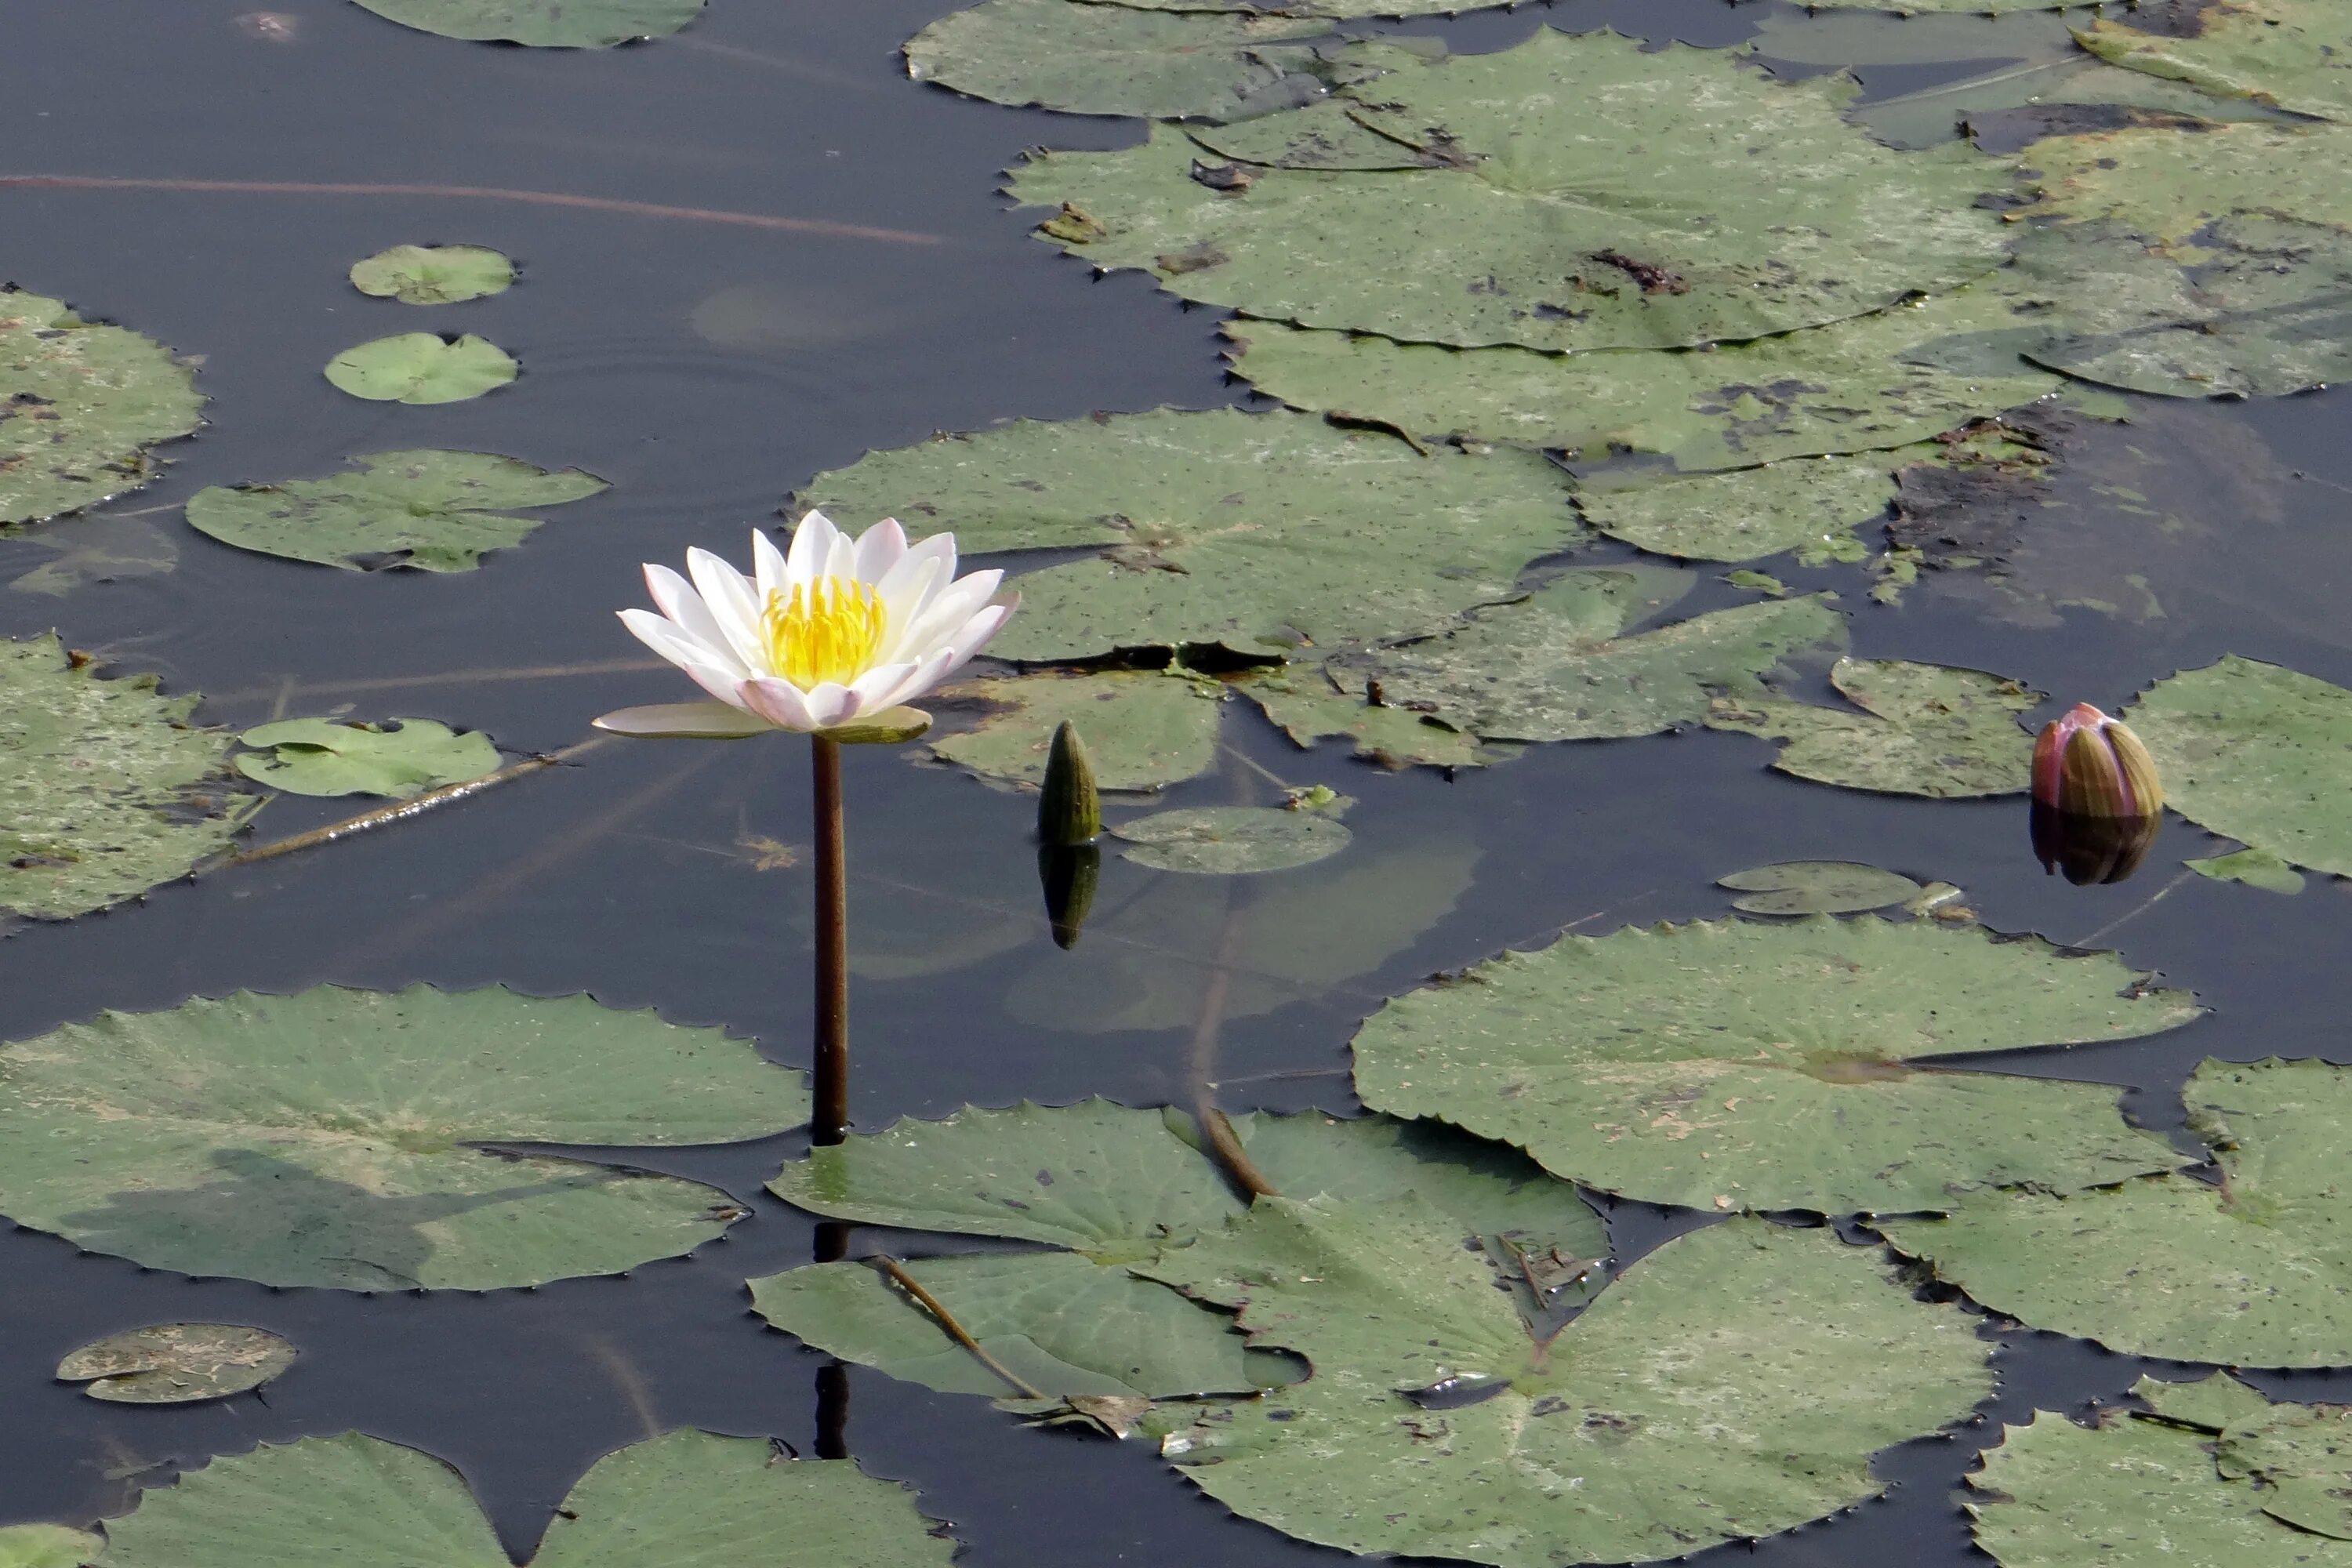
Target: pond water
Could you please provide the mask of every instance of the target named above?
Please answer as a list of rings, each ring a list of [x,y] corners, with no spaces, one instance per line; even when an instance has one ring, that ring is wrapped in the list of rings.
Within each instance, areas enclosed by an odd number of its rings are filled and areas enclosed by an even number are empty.
[[[234,0],[116,0],[107,6],[11,4],[0,59],[0,272],[202,358],[208,423],[158,481],[96,514],[117,564],[60,596],[20,590],[81,540],[66,525],[0,540],[1,633],[44,633],[194,692],[211,725],[335,710],[433,717],[530,752],[574,743],[599,711],[680,694],[609,616],[640,598],[637,566],[700,545],[734,556],[795,485],[875,450],[1009,418],[1259,403],[1223,374],[1217,313],[1055,254],[997,189],[1024,147],[1121,148],[1140,122],[1000,108],[908,81],[895,50],[949,0],[720,0],[683,35],[612,51],[461,45],[330,0],[289,0],[280,24],[257,29]],[[677,1425],[839,1450],[917,1488],[975,1565],[1336,1562],[1173,1481],[1145,1443],[1007,1434],[988,1405],[830,1363],[751,1316],[742,1281],[806,1259],[814,1225],[761,1188],[805,1138],[629,1156],[732,1193],[752,1216],[691,1257],[525,1291],[359,1294],[183,1279],[21,1229],[0,1239],[0,1521],[102,1517],[159,1476],[260,1443],[357,1428],[455,1462],[521,1558],[572,1481],[603,1452]],[[1952,803],[1827,789],[1769,772],[1759,742],[1718,731],[1538,747],[1488,770],[1379,772],[1241,714],[1223,731],[1241,760],[1169,791],[1173,806],[1264,797],[1267,776],[1354,795],[1355,854],[1463,889],[1399,942],[1297,930],[1304,957],[1253,952],[1218,1045],[1224,1107],[1352,1112],[1347,1041],[1381,999],[1508,947],[1727,911],[1717,876],[1778,859],[1853,859],[1958,884],[1988,927],[2115,950],[2213,1010],[2158,1038],[1975,1064],[2128,1086],[2127,1115],[2173,1131],[2181,1079],[2204,1057],[2344,1060],[2340,974],[2352,901],[2326,878],[2289,900],[2179,871],[2208,839],[2178,818],[2135,879],[2076,889],[2034,862],[2019,798]],[[504,985],[726,1026],[792,1065],[806,1061],[808,918],[805,850],[809,802],[800,745],[614,744],[412,824],[158,890],[106,914],[11,929],[0,944],[0,1039],[239,989]],[[1131,907],[1167,875],[1107,856],[1092,940],[1062,952],[1037,907],[1031,799],[874,746],[848,755],[858,1127],[1023,1100],[1182,1102],[1195,995],[1216,957],[1216,921],[1186,905]],[[2059,602],[2028,608],[1932,573],[1894,610],[1850,567],[1781,574],[1845,595],[1855,653],[1992,668],[2050,692],[2104,700],[2231,652],[2351,686],[2352,405],[2341,392],[2250,403],[2147,404],[2104,444],[2072,538],[2031,566]],[[505,452],[613,481],[472,574],[335,573],[215,545],[177,515],[197,488],[330,471],[350,453],[436,446]],[[2056,1336],[1991,1325],[2001,1387],[1975,1426],[1883,1455],[1889,1500],[1712,1559],[1791,1565],[1981,1562],[1951,1500],[1981,1431],[2121,1395],[2149,1364]],[[519,258],[523,282],[462,316],[523,363],[519,383],[480,402],[419,409],[341,397],[316,372],[345,346],[410,324],[345,285],[351,261],[399,241],[486,244]],[[64,1352],[118,1328],[179,1320],[252,1321],[290,1337],[303,1359],[260,1394],[185,1408],[111,1408],[49,1379]],[[1598,0],[1394,26],[1482,52],[1549,26],[1722,45],[1801,14],[1776,4]],[[1609,1215],[1621,1263],[1689,1223],[1631,1203]],[[352,803],[284,797],[262,814],[262,839],[345,816]],[[1981,63],[1860,71],[1870,94],[1912,93]],[[2277,1397],[2352,1398],[2352,1380],[2318,1372],[2256,1379]],[[2145,600],[2113,612],[2063,600],[2098,596],[2123,556]],[[1748,597],[1707,577],[1679,614]],[[419,188],[593,196],[574,207]],[[2132,487],[2189,524],[2149,529]]]

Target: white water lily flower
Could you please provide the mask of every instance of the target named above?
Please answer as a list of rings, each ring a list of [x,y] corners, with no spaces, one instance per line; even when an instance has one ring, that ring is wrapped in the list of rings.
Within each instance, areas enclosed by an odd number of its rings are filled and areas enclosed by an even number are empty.
[[[1016,595],[998,595],[1003,572],[989,569],[957,579],[953,534],[939,533],[910,545],[896,520],[885,520],[853,541],[818,510],[803,517],[786,555],[764,533],[754,531],[754,575],[749,578],[710,551],[691,550],[687,560],[691,582],[660,564],[645,566],[648,587],[662,614],[625,608],[619,616],[638,638],[696,680],[716,701],[628,709],[598,719],[597,727],[623,734],[730,738],[778,730],[853,738],[894,738],[921,730],[928,719],[902,706],[933,690],[985,645],[1019,602]]]

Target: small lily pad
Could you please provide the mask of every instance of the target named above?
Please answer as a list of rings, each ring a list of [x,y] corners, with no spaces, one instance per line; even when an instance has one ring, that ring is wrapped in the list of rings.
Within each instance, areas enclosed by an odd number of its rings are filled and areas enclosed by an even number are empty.
[[[1907,877],[1863,863],[1832,861],[1792,861],[1759,867],[1719,879],[1717,885],[1747,895],[1731,900],[1734,908],[1750,913],[1775,915],[1838,914],[1867,911],[1906,902],[1922,893],[1922,886]]]
[[[2165,785],[2166,804],[2194,823],[2297,866],[2339,876],[2352,876],[2352,776],[2343,763],[2352,741],[2352,691],[2294,670],[2231,655],[2208,667],[2181,672],[2158,682],[2128,706],[2124,714],[2148,748]]]
[[[127,1331],[83,1346],[66,1356],[55,1372],[58,1381],[87,1384],[85,1393],[100,1401],[134,1404],[180,1404],[224,1398],[257,1388],[277,1377],[294,1363],[299,1352],[292,1342],[268,1331],[242,1325],[214,1323],[174,1323]]]
[[[1110,834],[1134,847],[1125,851],[1126,858],[1160,869],[1216,875],[1278,871],[1309,864],[1338,853],[1352,839],[1349,828],[1332,817],[1312,810],[1237,806],[1210,806],[1162,812],[1114,826]]]
[[[2188,860],[2183,864],[2201,876],[2219,880],[2234,880],[2260,889],[2288,895],[2299,894],[2305,884],[2304,877],[2286,862],[2265,850],[2250,848],[2218,857]]]
[[[357,0],[362,6],[395,23],[451,38],[512,43],[542,47],[607,47],[677,32],[701,14],[706,0]]]
[[[1839,659],[1831,682],[1862,711],[1850,711],[1768,696],[1717,699],[1705,719],[1707,727],[1787,741],[1771,765],[1780,771],[1841,787],[1942,797],[2000,795],[2026,790],[2032,742],[2017,718],[2040,701],[2042,695],[2005,678],[1977,670],[1896,660]]]
[[[123,328],[84,321],[62,301],[0,286],[0,533],[10,525],[79,511],[147,483],[160,468],[146,448],[196,430],[205,399],[194,388],[193,370],[160,343]]]
[[[491,248],[469,246],[426,247],[411,244],[393,247],[352,265],[350,279],[362,293],[414,305],[436,305],[476,300],[500,293],[512,284],[516,273],[511,259]]]
[[[517,362],[498,346],[472,333],[450,340],[432,332],[410,332],[374,340],[342,352],[326,365],[326,378],[341,390],[364,399],[419,405],[435,405],[470,400],[513,382],[520,371]]]
[[[503,761],[489,737],[476,731],[461,734],[433,720],[393,720],[394,728],[320,719],[281,721],[247,731],[239,738],[240,744],[256,750],[235,758],[239,771],[257,781],[295,795],[333,796],[364,794],[405,798],[435,787],[478,779],[498,770]]]
[[[0,1527],[0,1568],[80,1568],[97,1562],[107,1542],[94,1534],[55,1524],[28,1523]]]

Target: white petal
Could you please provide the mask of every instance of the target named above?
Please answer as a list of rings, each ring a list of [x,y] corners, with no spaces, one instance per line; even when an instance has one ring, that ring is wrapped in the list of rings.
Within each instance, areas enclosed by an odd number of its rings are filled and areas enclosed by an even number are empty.
[[[787,563],[787,577],[790,585],[804,585],[822,574],[823,564],[829,555],[838,531],[822,510],[811,510],[801,519],[793,535]]]
[[[917,657],[946,644],[997,593],[1003,574],[992,569],[965,577],[936,595],[904,633],[904,641],[894,638],[893,657]]]
[[[776,726],[804,732],[820,727],[813,718],[802,691],[782,678],[757,678],[743,683],[740,695],[747,708]]]
[[[896,616],[902,612],[908,619],[920,613],[925,596],[950,580],[953,569],[953,550],[951,535],[935,535],[910,546],[876,585],[877,594]],[[918,585],[928,581],[929,588]]]
[[[895,704],[898,700],[898,689],[917,667],[912,661],[879,666],[867,670],[850,684],[850,689],[857,700],[857,712],[869,713]]]
[[[712,552],[698,548],[688,552],[688,572],[728,645],[749,671],[765,670],[766,658],[761,637],[760,606],[751,585],[739,570]]]
[[[774,727],[762,718],[727,702],[712,701],[646,706],[622,710],[601,716],[593,724],[604,731],[635,737],[662,737],[731,739],[766,732]]]
[[[856,546],[847,534],[836,531],[824,562],[823,575],[830,579],[856,581]]]
[[[689,641],[699,646],[709,661],[723,667],[734,667],[740,663],[700,595],[677,574],[666,566],[647,564],[644,572],[652,597],[677,631]],[[739,678],[749,673],[740,668],[736,672]]]
[[[754,529],[753,535],[754,580],[758,597],[763,610],[772,591],[786,587],[786,568],[783,555],[765,529]]]
[[[856,576],[868,584],[877,584],[906,552],[907,541],[902,526],[894,519],[887,519],[866,530],[856,542]]]
[[[631,609],[618,612],[625,626],[646,646],[684,671],[707,691],[722,701],[733,703],[743,675],[718,662],[718,657],[683,635],[674,625],[646,610]]]
[[[957,663],[950,649],[942,648],[933,653],[911,668],[902,682],[880,700],[882,705],[894,707],[914,701],[934,689],[953,670]]]
[[[858,708],[856,697],[846,686],[825,681],[804,694],[808,712],[816,728],[823,728],[836,724],[854,715]]]
[[[1009,603],[993,604],[983,608],[955,634],[947,646],[951,658],[949,672],[961,668],[989,641],[1018,605],[1018,596],[1014,595]]]

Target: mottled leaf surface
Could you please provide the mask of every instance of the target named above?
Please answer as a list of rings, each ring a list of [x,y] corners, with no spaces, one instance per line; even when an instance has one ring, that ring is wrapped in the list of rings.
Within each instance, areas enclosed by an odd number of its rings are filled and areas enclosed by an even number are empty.
[[[341,391],[364,399],[417,405],[435,405],[470,400],[512,382],[520,372],[517,363],[499,347],[472,333],[449,340],[432,332],[409,332],[371,341],[339,353],[325,368],[326,378]]]
[[[2352,119],[2352,15],[2329,0],[2221,0],[2201,8],[2193,31],[2141,31],[2126,16],[2093,18],[2076,33],[2082,47],[2115,64],[2187,85],[2218,97],[2249,99],[2289,111],[2339,121]]]
[[[1862,711],[1849,711],[1769,696],[1719,700],[1705,718],[1708,726],[1785,742],[1772,766],[1797,776],[1851,788],[1942,797],[1989,795],[2026,790],[2033,742],[2018,720],[2042,697],[2017,682],[1982,671],[1900,660],[1848,659],[1841,658],[1830,675],[1835,688]]]
[[[943,699],[980,704],[981,717],[971,728],[932,738],[929,749],[940,758],[994,779],[1032,785],[1043,783],[1053,735],[1065,720],[1076,727],[1087,748],[1099,789],[1151,792],[1206,771],[1213,763],[1223,692],[1215,684],[1174,672],[1112,671],[1089,675],[1047,672],[973,679],[944,689]]]
[[[1906,901],[1924,890],[1914,879],[1871,865],[1839,861],[1790,861],[1758,867],[1720,878],[1717,885],[1742,894],[1732,904],[1746,912],[1776,915],[1836,914],[1873,910]]]
[[[1903,451],[1864,457],[1801,458],[1754,468],[1580,489],[1576,500],[1580,514],[1601,531],[1649,552],[1679,559],[1742,562],[1793,552],[1804,564],[1859,560],[1867,551],[1854,531],[1885,517],[1897,491],[1892,470],[1906,459]]]
[[[639,38],[663,37],[678,31],[699,16],[705,0],[357,0],[368,9],[395,23],[452,38],[505,42],[548,47],[608,47]]]
[[[63,1358],[55,1372],[58,1381],[83,1383],[89,1396],[111,1403],[176,1404],[223,1398],[258,1387],[282,1373],[298,1357],[294,1343],[271,1331],[243,1325],[215,1323],[173,1323],[126,1331],[81,1346]]]
[[[147,483],[160,469],[145,448],[195,431],[205,398],[194,389],[193,371],[160,343],[124,328],[84,322],[63,301],[0,286],[0,532],[12,524],[78,511]]]
[[[394,728],[320,719],[279,721],[248,730],[238,737],[240,745],[253,749],[236,757],[236,766],[247,776],[288,793],[325,797],[361,794],[404,798],[436,787],[475,780],[498,770],[502,760],[495,744],[480,731],[459,733],[435,721],[417,719],[393,720]]]
[[[465,301],[501,293],[514,282],[515,269],[509,258],[482,246],[394,246],[352,265],[350,279],[362,293],[414,305],[434,305]]]
[[[1128,844],[1127,858],[1159,869],[1215,875],[1280,871],[1311,864],[1344,849],[1353,835],[1334,817],[1310,810],[1275,807],[1209,806],[1163,812],[1118,823],[1109,829],[1113,837]]]
[[[2148,747],[2164,782],[2166,804],[2193,822],[2296,865],[2340,876],[2352,875],[2352,773],[2345,763],[2352,750],[2352,691],[2284,668],[2230,655],[2204,668],[2183,671],[2156,684],[2127,707],[2124,715]]]

